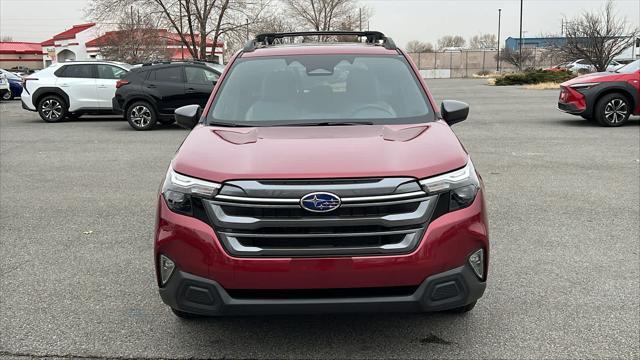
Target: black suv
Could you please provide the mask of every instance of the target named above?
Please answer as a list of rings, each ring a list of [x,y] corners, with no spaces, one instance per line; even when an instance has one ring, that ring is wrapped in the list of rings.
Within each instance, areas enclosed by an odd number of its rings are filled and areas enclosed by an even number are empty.
[[[112,102],[114,111],[123,115],[134,130],[150,130],[158,121],[162,124],[170,124],[174,122],[174,110],[182,106],[196,104],[204,107],[221,73],[219,65],[200,62],[171,62],[147,64],[133,69],[122,79],[116,85],[117,90]]]

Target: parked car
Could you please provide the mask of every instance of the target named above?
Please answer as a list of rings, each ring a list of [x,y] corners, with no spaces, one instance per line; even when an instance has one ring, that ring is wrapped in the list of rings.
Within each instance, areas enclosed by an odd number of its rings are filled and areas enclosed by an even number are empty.
[[[584,59],[579,59],[566,65],[566,68],[575,74],[584,74],[589,73],[597,71],[596,70],[595,66],[591,64],[588,60]],[[620,64],[617,61],[613,60],[607,65],[606,71],[611,72],[615,70]]]
[[[174,122],[174,110],[184,105],[197,104],[201,106],[205,105],[221,73],[218,69],[214,68],[203,62],[185,61],[142,65],[132,69],[129,74],[117,83],[117,88],[112,106],[115,112],[123,114],[125,118],[134,130],[148,130],[154,127],[157,121],[163,124],[170,124]]]
[[[640,60],[636,60],[613,73],[599,73],[586,75],[575,78],[561,84],[561,89],[558,104],[558,108],[562,111],[581,116],[588,120],[594,120],[603,126],[619,126],[625,123],[632,114],[640,115]]]
[[[161,299],[179,316],[274,313],[388,311],[470,311],[486,287],[489,244],[483,185],[471,159],[449,126],[467,119],[468,104],[447,100],[438,108],[410,57],[381,32],[343,32],[293,33],[308,38],[333,35],[366,37],[367,43],[341,44],[330,43],[273,45],[292,33],[259,35],[229,62],[206,107],[188,105],[175,110],[177,124],[192,129],[173,158],[159,195],[155,226],[155,265]]]
[[[2,94],[2,100],[11,100],[16,97],[20,97],[23,90],[22,84],[23,78],[13,73],[0,68],[0,73],[4,74],[8,82],[10,87],[10,91]]]
[[[567,67],[570,63],[564,62],[566,63],[563,63],[553,66],[543,69],[543,70],[548,71],[564,71],[568,70]]]
[[[85,114],[113,114],[112,105],[112,99],[115,93],[117,81],[125,76],[131,67],[127,64],[116,62],[94,61],[78,61],[55,64],[24,78],[24,90],[21,95],[22,105],[25,110],[37,111],[42,119],[47,122],[57,122],[67,118],[76,118]]]
[[[4,73],[0,73],[0,98],[5,99],[5,97],[10,97],[11,92],[10,87],[9,81]]]

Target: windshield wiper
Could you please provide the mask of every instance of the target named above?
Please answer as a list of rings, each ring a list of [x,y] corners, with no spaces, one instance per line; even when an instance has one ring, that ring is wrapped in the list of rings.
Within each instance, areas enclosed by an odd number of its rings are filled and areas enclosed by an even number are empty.
[[[343,126],[366,125],[373,125],[373,122],[369,121],[335,121],[331,122],[326,122],[306,123],[287,125],[290,126]]]
[[[226,122],[212,122],[210,121],[206,124],[210,126],[229,127],[252,127],[249,125],[243,125],[234,123]]]

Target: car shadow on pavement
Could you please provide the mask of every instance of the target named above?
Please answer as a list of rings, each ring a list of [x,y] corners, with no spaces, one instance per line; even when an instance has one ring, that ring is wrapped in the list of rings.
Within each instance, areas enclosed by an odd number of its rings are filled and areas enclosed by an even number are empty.
[[[62,121],[51,123],[53,125],[57,124],[70,123],[96,122],[127,122],[121,117],[117,117],[83,117],[76,119],[66,119]],[[48,124],[37,116],[23,122],[27,123],[43,123]]]
[[[580,118],[574,119],[563,119],[553,122],[553,124],[567,125],[568,126],[590,128],[588,127],[599,128],[606,128],[601,126],[595,121],[588,121],[584,119]],[[619,127],[623,128],[628,127],[635,127],[640,126],[640,117],[632,117],[624,124]]]
[[[315,357],[323,357],[328,356],[322,351],[332,351],[325,347],[330,344],[340,344],[341,351],[347,349],[351,352],[374,357],[381,357],[407,347],[426,346],[436,346],[443,350],[450,346],[458,345],[460,330],[468,327],[470,322],[477,322],[479,318],[472,313],[464,314],[440,313],[378,313],[374,314],[346,314],[244,317],[224,317],[189,320],[175,319],[181,325],[175,330],[193,337],[199,337],[204,341],[214,334],[224,334],[224,339],[217,338],[215,346],[225,346],[226,339],[243,342],[242,347],[248,349],[262,349],[264,354],[277,354],[279,350],[294,347],[299,355],[306,353]],[[348,357],[346,352],[337,357]]]

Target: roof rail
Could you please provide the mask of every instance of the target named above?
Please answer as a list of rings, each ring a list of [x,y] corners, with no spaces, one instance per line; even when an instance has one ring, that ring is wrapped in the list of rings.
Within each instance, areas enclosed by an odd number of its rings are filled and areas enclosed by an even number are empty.
[[[205,65],[209,63],[213,63],[215,62],[211,62],[199,60],[179,59],[181,60],[162,60],[147,62],[142,64],[142,66],[148,66],[160,64],[161,64],[184,63]]]
[[[298,37],[302,36],[307,37],[317,36],[318,38],[322,36],[349,36],[366,37],[366,43],[374,45],[381,45],[390,50],[396,50],[397,48],[393,40],[389,37],[385,36],[382,32],[374,31],[310,31],[308,32],[297,32],[275,33],[265,33],[259,34],[253,39],[248,41],[245,45],[243,51],[246,52],[252,52],[259,46],[264,47],[275,44],[276,40],[287,38]]]

